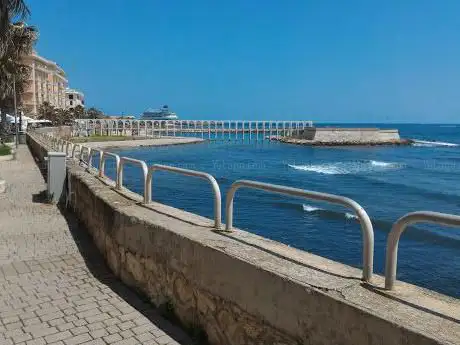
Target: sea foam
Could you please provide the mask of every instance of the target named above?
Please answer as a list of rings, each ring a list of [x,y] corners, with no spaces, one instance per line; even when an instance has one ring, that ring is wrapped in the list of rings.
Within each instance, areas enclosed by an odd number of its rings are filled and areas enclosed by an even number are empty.
[[[358,161],[342,162],[338,162],[319,164],[296,165],[292,164],[287,165],[291,168],[298,170],[317,173],[321,174],[332,175],[338,175],[355,174],[377,172],[382,171],[399,169],[405,167],[399,163],[379,161],[369,160],[371,161]]]
[[[443,142],[433,141],[415,140],[411,140],[413,141],[412,146],[425,147],[458,147],[459,145],[460,144],[454,143]]]

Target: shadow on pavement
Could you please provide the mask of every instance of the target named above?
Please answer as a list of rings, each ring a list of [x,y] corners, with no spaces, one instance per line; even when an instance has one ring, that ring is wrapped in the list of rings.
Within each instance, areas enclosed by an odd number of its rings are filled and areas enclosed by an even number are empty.
[[[93,242],[92,238],[89,233],[82,224],[80,224],[74,214],[62,205],[59,205],[58,208],[68,224],[71,234],[83,258],[88,269],[94,277],[107,286],[130,305],[150,320],[154,324],[163,331],[178,342],[182,344],[201,344],[201,342],[197,342],[190,339],[182,328],[173,324],[163,316],[159,308],[156,308],[146,297],[139,294],[125,284],[114,275],[106,264],[104,258],[100,253],[98,249]]]

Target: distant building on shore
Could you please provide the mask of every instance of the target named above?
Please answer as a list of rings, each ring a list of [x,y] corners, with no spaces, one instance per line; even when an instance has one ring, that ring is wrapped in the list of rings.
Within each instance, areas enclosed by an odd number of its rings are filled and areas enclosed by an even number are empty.
[[[70,107],[69,95],[66,91],[72,89],[68,89],[68,80],[64,71],[57,63],[40,56],[34,51],[33,53],[24,57],[23,62],[30,67],[31,71],[29,78],[29,82],[22,96],[23,110],[26,115],[34,116],[37,115],[39,106],[44,102],[48,102],[55,107],[64,109]],[[84,102],[83,94],[75,90],[71,90],[79,94],[79,101],[83,106]]]
[[[66,104],[66,108],[68,109],[73,108],[79,105],[84,107],[84,94],[80,91],[73,89],[67,89],[65,90]]]

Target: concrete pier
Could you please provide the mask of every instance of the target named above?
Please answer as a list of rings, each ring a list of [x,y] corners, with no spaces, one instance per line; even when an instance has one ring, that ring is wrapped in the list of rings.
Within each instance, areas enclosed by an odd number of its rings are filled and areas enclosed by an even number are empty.
[[[301,130],[297,133],[292,133],[291,135],[280,137],[272,137],[271,140],[278,140],[282,142],[294,144],[314,146],[338,146],[361,145],[406,145],[410,144],[410,140],[401,139],[397,129],[362,128],[325,127],[312,127]]]
[[[300,131],[313,126],[312,121],[254,121],[232,120],[225,121],[215,120],[177,120],[157,121],[151,120],[147,121],[141,120],[88,120],[77,120],[78,125],[74,130],[75,134],[94,135],[121,135],[134,136],[157,137],[170,136],[174,137],[179,136],[190,136],[201,137],[202,139],[213,140],[266,140],[271,136],[277,136],[277,137],[300,133]]]

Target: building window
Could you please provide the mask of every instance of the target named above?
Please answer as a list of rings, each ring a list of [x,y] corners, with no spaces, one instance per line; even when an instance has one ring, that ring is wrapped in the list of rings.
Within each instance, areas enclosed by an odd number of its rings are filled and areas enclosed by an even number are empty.
[[[74,95],[73,94],[69,94],[69,99],[72,100],[73,100],[74,96],[73,98]]]
[[[70,106],[74,105],[73,104],[73,101],[70,101]]]

